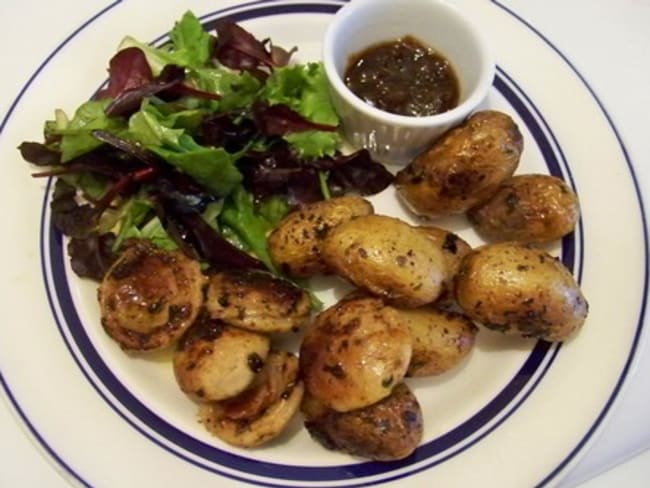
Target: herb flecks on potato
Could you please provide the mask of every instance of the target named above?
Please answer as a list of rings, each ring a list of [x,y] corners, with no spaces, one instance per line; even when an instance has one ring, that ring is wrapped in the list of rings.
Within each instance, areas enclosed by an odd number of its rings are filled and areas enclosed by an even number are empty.
[[[512,243],[488,244],[476,249],[466,257],[457,276],[456,291],[457,302],[468,316],[486,327],[506,333],[538,338],[550,341],[562,341],[572,336],[582,325],[587,317],[588,306],[579,286],[567,268],[557,259],[543,251]]]
[[[517,126],[509,115],[496,111],[482,111],[474,114],[460,125],[452,129],[436,140],[431,148],[422,154],[397,174],[395,184],[401,199],[418,215],[432,218],[463,213],[491,196],[502,183],[513,174],[518,166],[523,147],[523,138]]]

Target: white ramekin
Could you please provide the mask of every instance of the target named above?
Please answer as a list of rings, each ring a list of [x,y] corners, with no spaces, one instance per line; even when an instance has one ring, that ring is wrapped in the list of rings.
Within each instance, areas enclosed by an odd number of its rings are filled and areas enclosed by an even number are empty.
[[[328,79],[333,103],[341,119],[344,136],[354,148],[368,148],[375,158],[387,164],[406,164],[429,146],[436,137],[464,120],[485,98],[494,78],[495,64],[487,43],[478,29],[456,8],[440,0],[352,0],[336,13],[326,31],[323,47],[323,62]],[[458,106],[446,112],[432,116],[414,117],[389,113],[371,106],[355,95],[344,83],[343,76],[351,58],[374,44],[398,39],[409,34],[434,49],[448,59],[456,73],[460,86],[460,98]]]

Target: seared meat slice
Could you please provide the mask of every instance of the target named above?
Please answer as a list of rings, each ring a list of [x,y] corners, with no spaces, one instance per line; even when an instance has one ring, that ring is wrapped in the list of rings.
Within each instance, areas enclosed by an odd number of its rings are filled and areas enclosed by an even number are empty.
[[[227,401],[203,403],[199,409],[199,418],[209,432],[232,445],[249,448],[262,445],[281,435],[293,417],[298,412],[304,391],[304,385],[299,379],[297,356],[287,352],[271,351],[263,371],[253,386],[238,396]]]
[[[250,387],[263,370],[270,348],[270,339],[266,336],[231,326],[221,321],[211,319],[202,314],[182,338],[175,353],[173,362],[175,375],[181,390],[199,401],[214,401],[232,398]]]
[[[203,290],[206,280],[200,269],[199,263],[188,258],[179,251],[170,252],[162,250],[149,241],[143,240],[132,241],[106,274],[98,290],[98,295],[101,311],[101,322],[106,332],[126,350],[143,351],[163,348],[175,342],[194,321],[203,303]]]
[[[308,293],[287,281],[264,272],[231,270],[218,273],[210,277],[206,300],[206,308],[211,318],[222,320],[230,324],[256,332],[269,333],[286,332],[299,329],[308,319],[311,306]]]

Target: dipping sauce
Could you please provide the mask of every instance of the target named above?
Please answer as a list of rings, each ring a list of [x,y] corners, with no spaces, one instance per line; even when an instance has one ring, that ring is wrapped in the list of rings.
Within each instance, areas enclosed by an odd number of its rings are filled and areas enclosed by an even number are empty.
[[[458,80],[448,60],[410,35],[399,39],[371,46],[351,59],[343,80],[350,90],[367,103],[379,109],[392,113],[409,116],[429,116],[448,111],[459,104],[459,85]]]

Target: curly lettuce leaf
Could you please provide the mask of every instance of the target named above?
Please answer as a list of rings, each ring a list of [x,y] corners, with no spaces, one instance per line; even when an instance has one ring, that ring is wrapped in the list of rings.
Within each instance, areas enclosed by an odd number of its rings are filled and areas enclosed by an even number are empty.
[[[309,64],[290,66],[276,69],[268,79],[260,97],[272,104],[285,104],[306,118],[316,123],[338,126],[339,119],[330,100],[327,80],[322,63],[307,63]],[[312,158],[327,156],[333,156],[342,143],[341,136],[337,132],[312,131],[285,135],[284,139],[296,150],[301,157]]]
[[[129,123],[129,134],[131,138],[137,141],[172,165],[191,177],[197,182],[213,193],[220,196],[228,195],[242,180],[242,176],[235,164],[239,156],[235,154],[231,154],[222,148],[203,146],[199,144],[183,129],[176,129],[168,126],[174,123],[176,119],[163,116],[153,105],[144,103],[142,109],[131,117]]]
[[[197,182],[216,195],[223,196],[229,195],[242,180],[242,176],[235,164],[239,156],[228,153],[224,148],[207,147],[197,144],[188,134],[182,134],[178,139],[178,143],[172,147],[148,146],[150,150],[157,154],[169,163],[193,178]]]
[[[51,121],[46,122],[46,131],[50,134],[55,134],[61,136],[59,147],[61,154],[61,162],[65,163],[100,146],[102,142],[96,139],[91,132],[95,130],[103,130],[114,133],[121,133],[126,127],[126,121],[122,118],[110,117],[105,114],[105,109],[110,103],[110,99],[96,101],[92,100],[84,103],[76,110],[72,119],[68,120],[60,115],[60,109],[55,122]]]
[[[215,39],[205,31],[199,20],[191,11],[187,11],[183,16],[180,21],[176,22],[170,34],[174,49],[172,54],[175,59],[182,61],[181,65],[192,68],[198,68],[203,66],[207,63],[211,56],[212,49]]]
[[[279,274],[271,259],[267,245],[267,236],[276,224],[257,211],[252,194],[246,191],[242,186],[238,186],[225,201],[220,217],[220,222],[236,232],[251,252],[261,260],[270,271]],[[267,214],[277,212],[278,208],[267,209]]]
[[[188,11],[175,25],[170,34],[171,42],[160,47],[156,47],[142,42],[131,36],[124,37],[119,46],[118,51],[133,47],[136,47],[143,51],[154,75],[158,76],[166,65],[173,64],[187,68],[200,68],[205,66],[210,59],[214,38],[206,32],[200,22],[192,12]]]
[[[197,69],[191,70],[188,76],[198,88],[205,91],[219,94],[222,98],[218,101],[211,102],[217,111],[226,112],[249,108],[253,103],[257,97],[262,86],[260,81],[248,72],[237,73],[228,69],[206,67],[208,68]]]

